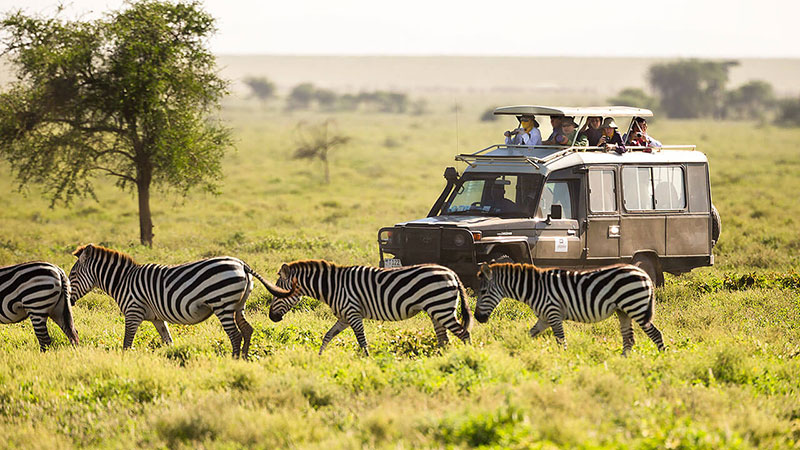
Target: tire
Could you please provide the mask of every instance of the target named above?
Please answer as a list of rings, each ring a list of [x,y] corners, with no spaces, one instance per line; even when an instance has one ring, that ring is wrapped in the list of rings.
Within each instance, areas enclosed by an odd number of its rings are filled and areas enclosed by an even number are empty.
[[[503,251],[494,251],[489,254],[488,259],[489,264],[498,263],[514,263],[514,260]]]
[[[715,246],[719,239],[721,232],[721,218],[719,213],[714,205],[712,203],[711,208],[712,227],[711,244],[712,248]]]
[[[634,259],[632,264],[644,270],[651,279],[656,287],[660,287],[664,285],[664,275],[656,256],[649,254],[637,254]]]

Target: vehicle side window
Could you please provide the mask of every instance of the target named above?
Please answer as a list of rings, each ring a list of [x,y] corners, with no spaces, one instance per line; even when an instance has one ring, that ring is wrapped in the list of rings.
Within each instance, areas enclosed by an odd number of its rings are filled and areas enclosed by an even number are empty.
[[[654,210],[651,174],[650,168],[636,167],[624,167],[622,170],[623,202],[627,210]]]
[[[589,172],[589,198],[590,210],[593,212],[613,212],[617,210],[616,199],[616,191],[614,169],[591,169]]]
[[[656,167],[623,167],[622,172],[623,202],[626,209],[631,211],[668,210],[683,209],[686,205],[686,196],[684,182],[684,176],[682,168],[673,166],[669,167],[658,166]]]
[[[547,181],[543,189],[539,207],[537,211],[537,217],[545,218],[550,213],[552,204],[560,204],[562,207],[562,218],[567,219],[575,219],[572,206],[572,195],[571,188],[575,184],[567,181]]]
[[[686,200],[683,170],[679,167],[653,167],[653,174],[655,205],[656,210],[670,210],[683,209],[686,205]]]

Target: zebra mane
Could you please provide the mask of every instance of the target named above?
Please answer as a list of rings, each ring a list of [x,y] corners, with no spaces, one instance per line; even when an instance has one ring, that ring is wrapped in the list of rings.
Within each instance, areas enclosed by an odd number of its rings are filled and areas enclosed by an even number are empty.
[[[88,249],[92,249],[103,254],[110,255],[116,255],[122,260],[126,261],[132,264],[137,265],[136,261],[129,255],[119,251],[107,248],[102,246],[91,244],[87,244],[77,248],[72,254],[78,258],[84,251]]]
[[[512,270],[525,271],[533,271],[538,274],[539,274],[547,271],[551,269],[544,269],[537,267],[533,264],[521,263],[496,263],[488,265],[490,269],[497,269],[508,268]]]

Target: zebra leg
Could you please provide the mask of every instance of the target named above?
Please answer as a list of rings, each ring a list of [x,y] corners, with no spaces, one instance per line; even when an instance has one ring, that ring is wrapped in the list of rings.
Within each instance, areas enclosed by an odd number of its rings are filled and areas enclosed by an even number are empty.
[[[647,335],[656,345],[659,351],[664,351],[665,347],[663,341],[661,332],[650,322],[643,325],[641,323],[640,325],[643,330]]]
[[[320,349],[318,354],[321,355],[324,350],[332,339],[349,326],[348,322],[345,320],[339,319],[328,331],[324,336],[322,342]]]
[[[635,342],[633,330],[631,325],[632,323],[631,318],[623,311],[618,309],[616,312],[620,323],[620,329],[623,341],[623,350],[622,355],[626,356],[633,346]]]
[[[445,327],[441,325],[441,324],[437,319],[432,316],[430,316],[435,332],[437,338],[438,346],[444,348],[449,344],[449,339],[447,335],[447,331]]]
[[[143,312],[137,309],[125,311],[125,332],[123,344],[123,350],[129,349],[132,345],[136,333],[143,320],[144,316]]]
[[[153,320],[152,322],[154,326],[159,334],[162,340],[163,344],[169,346],[173,344],[173,342],[168,328],[165,322],[161,320]]]
[[[469,331],[456,321],[455,315],[450,314],[440,320],[440,324],[441,323],[455,335],[464,342],[466,343],[470,342],[470,335]]]
[[[236,324],[242,336],[243,340],[242,351],[242,355],[244,359],[249,359],[249,349],[250,345],[251,337],[253,330],[252,326],[247,322],[243,314],[243,310],[237,310],[235,313],[235,318]]]
[[[48,332],[47,325],[47,316],[37,315],[30,315],[30,319],[34,329],[35,334],[39,343],[41,352],[45,352],[51,344],[51,339]]]
[[[238,359],[240,355],[241,342],[242,340],[242,335],[236,325],[234,312],[223,310],[219,310],[214,312],[219,319],[224,330],[230,339],[232,347],[232,357]]]
[[[535,325],[529,330],[530,338],[536,338],[550,326],[547,320],[543,318],[539,318]]]
[[[567,347],[567,345],[563,328],[563,323],[561,317],[557,314],[551,314],[548,318],[548,322],[550,326],[553,330],[554,335],[558,344],[562,346],[565,350]]]
[[[354,332],[359,345],[364,352],[366,356],[369,356],[368,346],[364,331],[363,322],[360,313],[354,310],[350,310],[346,316],[349,324]]]

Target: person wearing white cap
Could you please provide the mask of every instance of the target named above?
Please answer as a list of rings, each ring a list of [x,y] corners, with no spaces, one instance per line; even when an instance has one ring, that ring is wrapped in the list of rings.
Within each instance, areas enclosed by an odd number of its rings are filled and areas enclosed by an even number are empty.
[[[625,153],[627,150],[620,134],[619,134],[617,125],[612,117],[608,117],[603,122],[601,129],[603,134],[598,142],[598,146],[602,147],[607,150],[613,150],[619,154]]]

